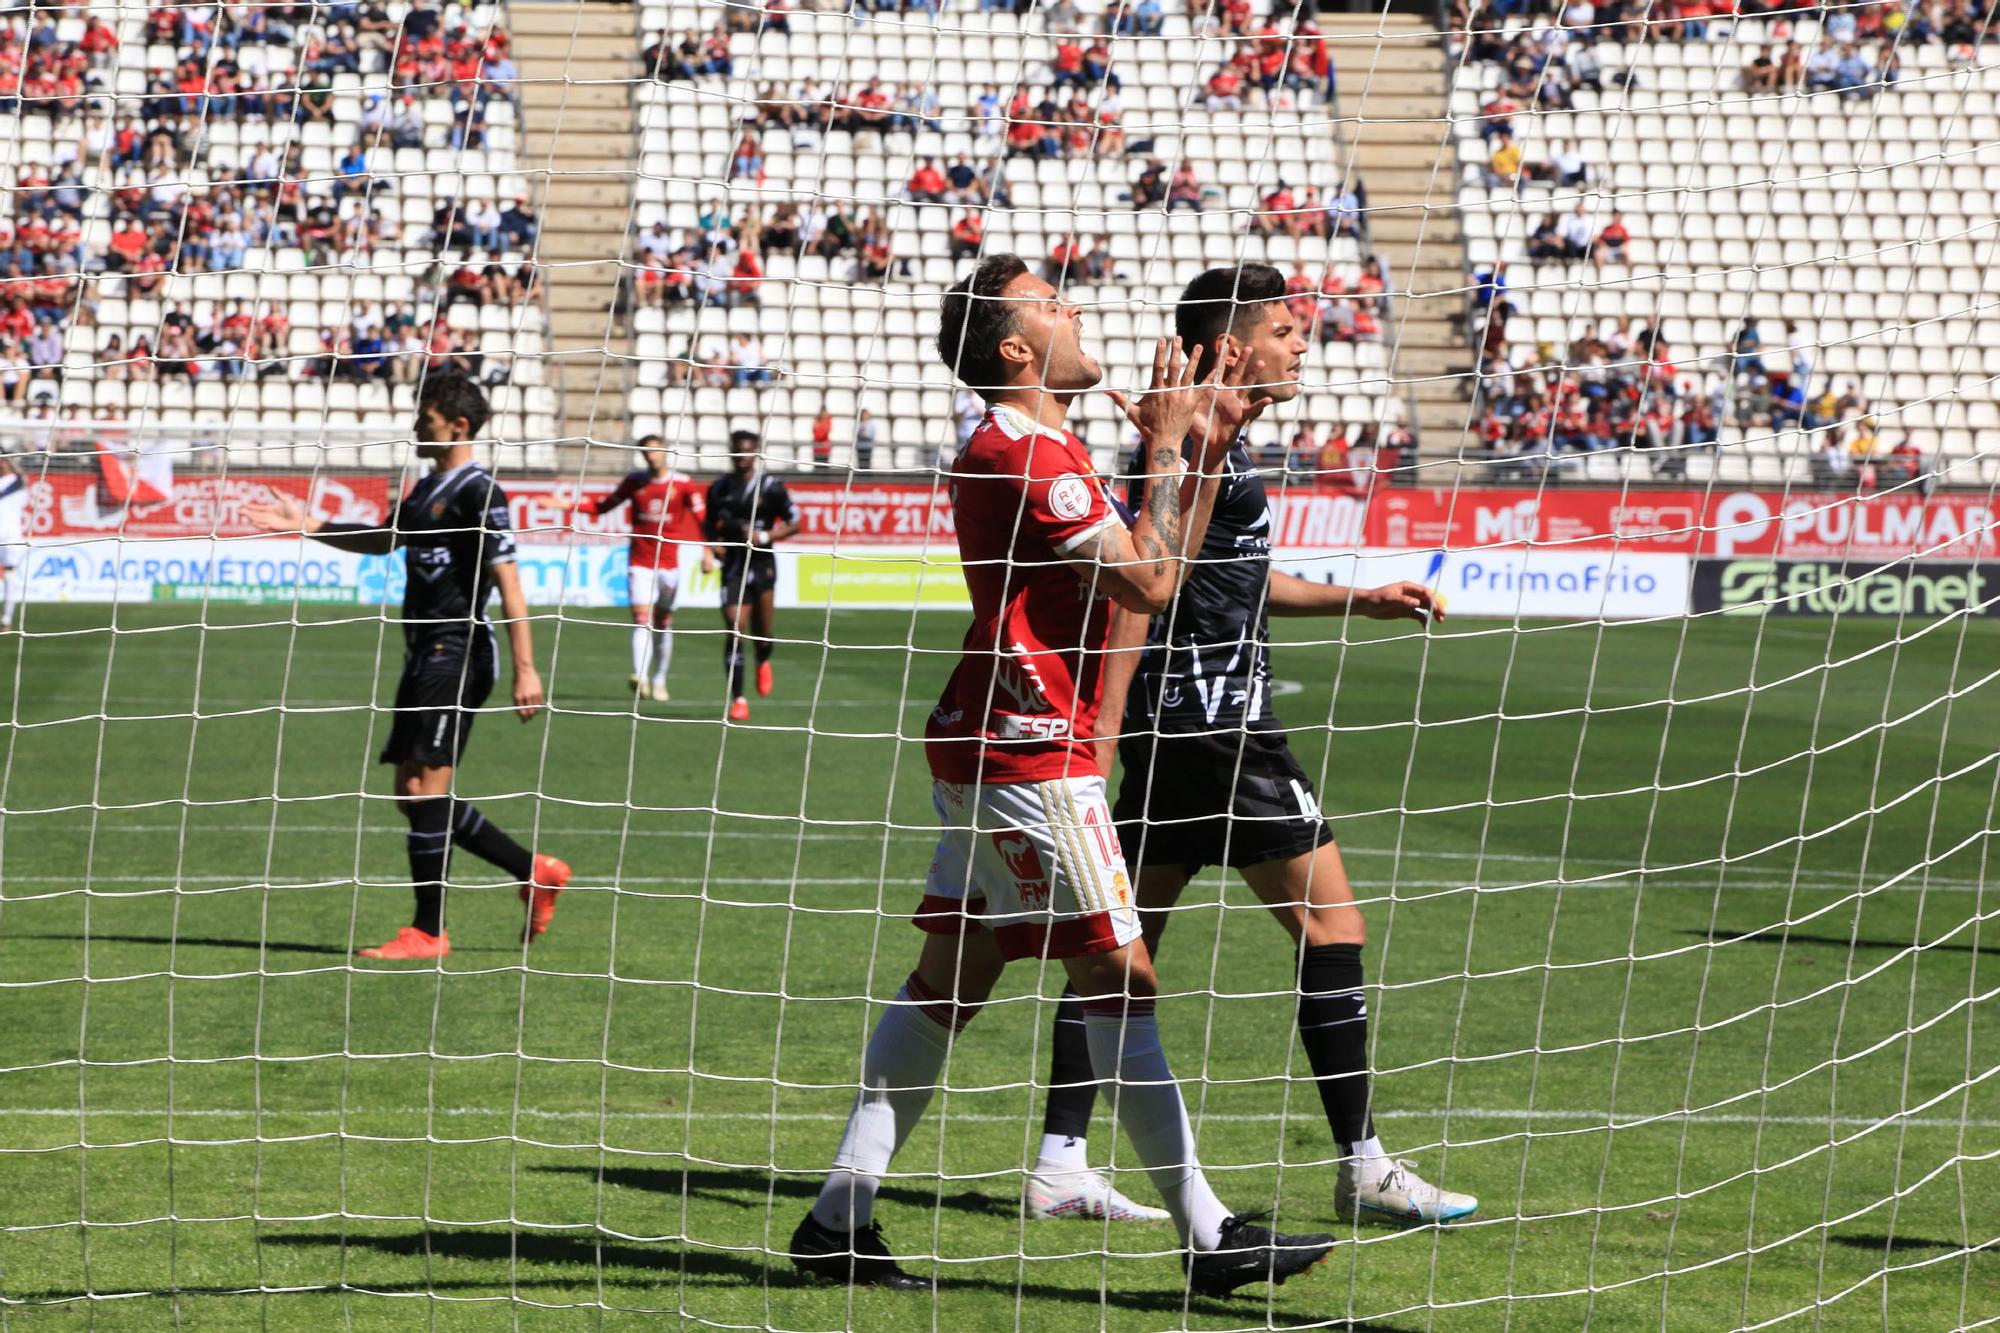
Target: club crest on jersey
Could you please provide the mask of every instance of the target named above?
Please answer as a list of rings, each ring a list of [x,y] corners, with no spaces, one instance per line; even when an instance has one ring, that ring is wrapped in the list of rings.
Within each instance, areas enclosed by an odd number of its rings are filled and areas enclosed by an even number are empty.
[[[432,503],[428,510],[429,517],[436,519],[442,516],[446,505],[442,502]]]
[[[1080,519],[1090,512],[1091,505],[1091,493],[1088,483],[1077,475],[1066,475],[1051,483],[1049,491],[1049,507],[1056,517],[1066,520]]]
[[[1014,881],[1022,906],[1036,908],[1047,906],[1049,888],[1043,863],[1031,838],[1021,833],[993,832],[991,836],[995,847]]]

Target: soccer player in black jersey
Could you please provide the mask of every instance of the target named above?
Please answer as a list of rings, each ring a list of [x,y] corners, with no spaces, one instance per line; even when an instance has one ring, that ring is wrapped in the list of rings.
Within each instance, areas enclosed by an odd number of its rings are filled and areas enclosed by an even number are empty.
[[[423,386],[416,423],[417,453],[434,465],[399,504],[390,527],[328,522],[311,516],[296,499],[280,494],[245,507],[246,516],[264,532],[300,533],[344,550],[377,555],[405,549],[408,565],[403,617],[406,654],[395,702],[395,719],[380,761],[394,764],[396,802],[409,824],[407,847],[416,901],[415,919],[386,944],[358,951],[365,958],[440,959],[450,954],[442,907],[450,850],[460,846],[517,878],[527,913],[524,943],[546,931],[571,869],[555,857],[529,852],[452,792],[453,776],[477,713],[497,680],[499,653],[486,608],[497,588],[511,646],[514,708],[524,723],[538,715],[545,699],[533,655],[530,623],[518,573],[506,497],[492,476],[473,459],[472,441],[489,417],[488,403],[478,385],[461,375],[432,375]]]
[[[711,484],[706,497],[705,533],[721,560],[722,616],[725,627],[723,654],[731,701],[728,716],[733,721],[748,720],[749,708],[744,692],[744,638],[748,635],[754,647],[758,695],[769,696],[774,686],[772,665],[776,563],[773,545],[797,532],[796,510],[783,483],[765,473],[761,465],[759,436],[750,430],[735,430],[730,436],[732,471]]]
[[[1476,1199],[1432,1186],[1382,1148],[1370,1119],[1362,947],[1366,933],[1331,832],[1271,706],[1268,617],[1360,615],[1384,620],[1443,617],[1432,591],[1412,581],[1365,589],[1319,584],[1270,569],[1270,512],[1265,488],[1240,435],[1230,453],[1202,543],[1168,612],[1150,619],[1129,615],[1112,627],[1103,714],[1124,703],[1116,749],[1125,771],[1113,813],[1154,952],[1185,884],[1204,866],[1224,864],[1238,871],[1291,937],[1298,951],[1297,1025],[1340,1159],[1334,1202],[1340,1213],[1412,1223],[1448,1221],[1475,1211]],[[1254,412],[1296,397],[1308,338],[1287,306],[1283,274],[1263,264],[1207,270],[1186,287],[1176,311],[1176,329],[1185,344],[1220,356],[1247,353],[1263,366]],[[1043,1147],[1027,1188],[1033,1215],[1136,1219],[1160,1215],[1127,1199],[1087,1164],[1085,1138],[1095,1095],[1079,1000],[1067,990],[1057,1012]],[[1100,765],[1110,772],[1112,741],[1100,740]]]

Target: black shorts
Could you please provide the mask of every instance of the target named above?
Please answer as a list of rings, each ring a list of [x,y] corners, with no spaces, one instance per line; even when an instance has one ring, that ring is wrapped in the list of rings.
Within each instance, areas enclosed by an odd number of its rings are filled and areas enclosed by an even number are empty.
[[[408,650],[396,695],[392,728],[379,760],[384,763],[412,762],[431,767],[455,766],[463,754],[477,710],[485,703],[495,683],[497,671],[496,648],[491,636],[477,636],[470,641],[427,642]]]
[[[739,550],[726,555],[721,565],[721,604],[726,607],[752,601],[762,594],[774,592],[777,578],[776,556],[769,552],[744,552]]]
[[[1113,813],[1130,872],[1152,865],[1181,865],[1191,876],[1205,866],[1224,864],[1234,869],[1302,856],[1333,840],[1310,781],[1290,751],[1283,731],[1254,730],[1213,734],[1136,736],[1122,740],[1119,753],[1125,769]]]

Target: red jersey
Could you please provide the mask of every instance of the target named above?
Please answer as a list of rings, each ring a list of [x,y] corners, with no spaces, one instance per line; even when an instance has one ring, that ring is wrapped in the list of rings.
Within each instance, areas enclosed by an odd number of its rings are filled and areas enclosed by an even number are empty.
[[[628,562],[634,567],[653,568],[674,566],[678,560],[676,544],[679,539],[698,540],[706,505],[702,489],[689,477],[671,470],[664,478],[655,478],[647,469],[629,473],[612,493],[595,504],[595,511],[600,516],[628,502],[632,505],[632,535]]]
[[[1092,746],[1101,695],[1101,671],[1109,621],[1109,602],[1087,589],[1066,559],[1084,540],[1120,522],[1082,442],[1065,431],[1051,431],[1009,407],[991,407],[951,469],[951,491],[960,555],[974,614],[959,661],[926,728],[927,755],[934,778],[951,783],[1021,783],[1098,774]]]

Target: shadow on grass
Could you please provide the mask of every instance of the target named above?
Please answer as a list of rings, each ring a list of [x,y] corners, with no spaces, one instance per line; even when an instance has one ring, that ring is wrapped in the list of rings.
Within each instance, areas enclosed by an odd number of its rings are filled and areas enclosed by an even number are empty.
[[[515,1271],[483,1283],[469,1279],[391,1284],[351,1281],[349,1288],[377,1291],[561,1286],[579,1284],[622,1288],[655,1288],[674,1283],[737,1288],[747,1283],[797,1291],[822,1285],[791,1270],[781,1255],[774,1260],[663,1242],[646,1244],[548,1232],[486,1229],[437,1229],[393,1234],[289,1233],[264,1236],[262,1245],[364,1249],[404,1258],[429,1258],[549,1266],[550,1272]],[[1149,1292],[1111,1290],[958,1274],[933,1278],[940,1292],[986,1293],[1088,1307],[1099,1303],[1148,1312],[1241,1313],[1240,1303],[1186,1296],[1173,1277],[1163,1273],[1162,1289]],[[1400,1333],[1391,1327],[1358,1323],[1340,1326],[1356,1333]],[[1260,1285],[1246,1289],[1240,1300],[1264,1303],[1267,1290]],[[619,1268],[654,1272],[655,1277],[611,1272]],[[36,1293],[26,1298],[49,1299],[59,1293]],[[907,1294],[916,1302],[925,1298],[919,1293]]]
[[[1718,928],[1711,931],[1693,929],[1683,930],[1681,934],[1711,939],[1721,943],[1743,941],[1770,944],[1819,945],[1839,948],[1900,950],[1914,947],[1911,940],[1862,937],[1850,939],[1846,936],[1789,932],[1779,929],[1739,933]],[[1939,943],[1921,947],[1924,953],[1955,953],[2000,956],[2000,945],[1975,945],[1968,943]]]
[[[345,956],[349,950],[339,946],[221,937],[120,934],[93,931],[88,933],[11,934],[9,938],[78,942],[224,948]]]
[[[578,1166],[535,1166],[536,1171],[593,1177],[612,1185],[751,1208],[770,1196],[808,1200],[817,1198],[821,1185],[817,1178],[760,1172],[698,1168],[694,1169]],[[877,1197],[925,1209],[936,1207],[988,1216],[1012,1218],[1019,1216],[1019,1206],[973,1190],[945,1194],[906,1185],[883,1185]]]
[[[350,952],[344,946],[257,940],[253,938],[120,934],[91,931],[87,934],[73,933],[9,934],[8,939],[174,946],[289,952],[346,957]],[[519,946],[489,946],[461,945],[453,943],[451,953],[519,953]]]
[[[1968,1251],[1968,1257],[2000,1258],[2000,1253],[1990,1249],[1974,1249],[1958,1240],[1946,1240],[1904,1235],[1891,1236],[1879,1233],[1859,1233],[1855,1234],[1830,1234],[1827,1238],[1829,1243],[1890,1255],[1901,1255],[1927,1251]]]

